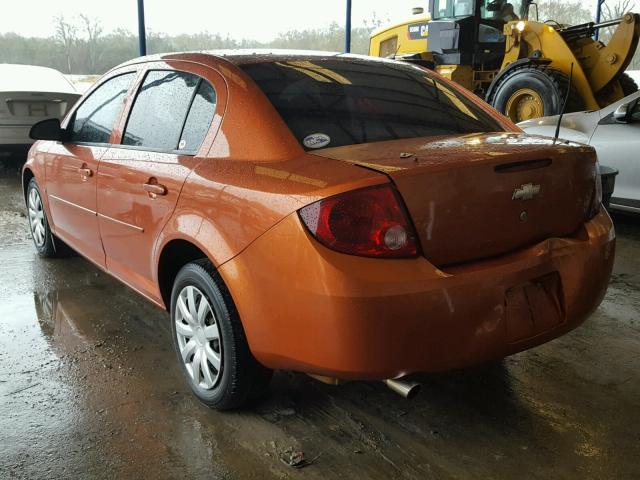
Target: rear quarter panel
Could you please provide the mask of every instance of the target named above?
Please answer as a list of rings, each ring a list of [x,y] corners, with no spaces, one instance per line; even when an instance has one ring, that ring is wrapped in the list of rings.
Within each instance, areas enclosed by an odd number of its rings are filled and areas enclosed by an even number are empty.
[[[333,160],[303,154],[293,159],[271,162],[239,161],[207,158],[191,173],[184,187],[173,216],[161,236],[157,253],[158,258],[165,244],[175,239],[183,239],[191,241],[207,254],[216,267],[221,265],[239,253],[261,235],[291,213],[319,199],[349,190],[387,182],[386,176]]]

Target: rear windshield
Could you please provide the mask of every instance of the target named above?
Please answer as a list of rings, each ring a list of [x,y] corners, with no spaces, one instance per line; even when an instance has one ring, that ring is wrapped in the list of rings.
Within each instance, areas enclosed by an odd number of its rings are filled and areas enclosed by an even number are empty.
[[[261,88],[305,149],[321,148],[416,137],[504,131],[500,124],[466,98],[443,83],[432,78],[427,71],[413,65],[361,60],[313,59],[265,63],[245,64],[240,66]]]

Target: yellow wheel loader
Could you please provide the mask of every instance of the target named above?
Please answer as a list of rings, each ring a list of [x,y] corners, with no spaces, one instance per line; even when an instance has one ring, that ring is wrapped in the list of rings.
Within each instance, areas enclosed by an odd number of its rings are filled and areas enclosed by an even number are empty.
[[[531,11],[537,16],[537,4],[531,0],[430,0],[428,15],[416,8],[412,20],[375,31],[371,37],[369,55],[389,58],[402,59],[427,66],[474,92],[516,122],[539,117],[559,114],[567,97],[567,112],[600,109],[636,91],[638,87],[625,72],[636,50],[640,36],[640,14],[629,13],[614,21],[567,26],[550,20],[543,22],[529,19]],[[592,38],[595,33],[605,27],[617,27],[607,45]]]

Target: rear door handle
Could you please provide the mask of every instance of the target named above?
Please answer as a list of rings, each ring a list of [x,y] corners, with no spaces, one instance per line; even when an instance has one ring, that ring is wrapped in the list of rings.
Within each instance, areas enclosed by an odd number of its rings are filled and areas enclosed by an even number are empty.
[[[78,168],[77,171],[80,175],[83,181],[85,181],[90,177],[92,176],[92,170],[83,166],[82,168]]]
[[[158,184],[154,183],[144,183],[143,186],[144,190],[148,193],[149,197],[154,198],[159,195],[167,195],[167,188],[163,185]]]

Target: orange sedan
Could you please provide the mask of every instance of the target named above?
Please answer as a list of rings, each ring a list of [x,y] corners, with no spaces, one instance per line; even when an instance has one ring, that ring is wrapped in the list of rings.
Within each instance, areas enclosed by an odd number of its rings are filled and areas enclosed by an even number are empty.
[[[409,373],[441,371],[491,361],[539,345],[574,329],[592,313],[605,295],[614,259],[615,235],[610,218],[601,206],[596,157],[591,147],[524,135],[516,126],[460,87],[414,64],[353,56],[298,52],[222,52],[171,54],[136,59],[110,71],[87,92],[61,124],[56,120],[42,121],[31,130],[36,142],[22,173],[34,243],[41,256],[54,256],[68,246],[170,313],[176,354],[182,371],[195,395],[208,406],[222,409],[240,406],[264,392],[273,369],[299,370],[331,383],[354,379],[385,380],[392,388],[409,393],[411,385],[401,379]]]

